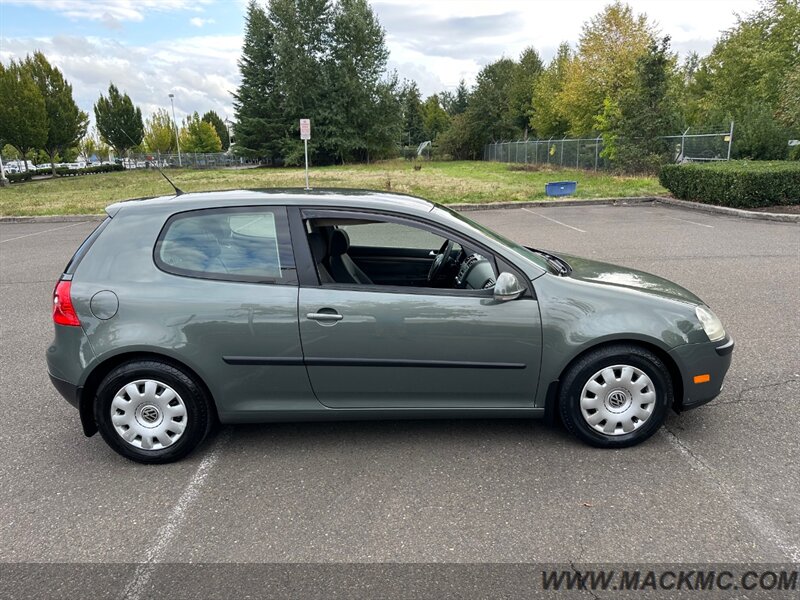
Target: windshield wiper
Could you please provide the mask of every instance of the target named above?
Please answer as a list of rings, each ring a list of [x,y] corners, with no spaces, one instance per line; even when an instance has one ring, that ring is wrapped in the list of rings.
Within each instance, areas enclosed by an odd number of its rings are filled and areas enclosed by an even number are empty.
[[[544,257],[551,266],[555,268],[560,275],[568,275],[572,270],[568,263],[559,257],[548,252],[538,249],[530,247],[526,247],[527,249]]]

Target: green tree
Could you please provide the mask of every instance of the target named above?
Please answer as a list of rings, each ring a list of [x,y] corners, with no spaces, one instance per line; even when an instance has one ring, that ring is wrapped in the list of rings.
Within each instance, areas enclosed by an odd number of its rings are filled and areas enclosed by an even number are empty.
[[[439,148],[442,153],[456,160],[475,159],[481,156],[482,147],[486,140],[480,137],[480,127],[477,123],[473,123],[469,120],[475,117],[474,113],[465,112],[453,116],[449,127],[439,136],[438,141]]]
[[[108,98],[102,95],[94,105],[95,123],[100,136],[103,141],[113,147],[118,155],[126,154],[129,149],[137,147],[142,143],[144,136],[144,126],[140,109],[134,105],[127,93],[121,94],[113,83],[109,85]]]
[[[440,134],[444,132],[449,127],[450,121],[450,117],[441,105],[438,95],[434,94],[426,99],[421,108],[424,136],[427,140],[436,141]]]
[[[230,145],[230,142],[228,133],[228,129],[225,123],[215,111],[211,110],[202,115],[202,120],[212,125],[221,141],[222,147],[222,151],[227,151]]]
[[[527,133],[532,107],[532,100],[535,84],[543,70],[543,65],[538,53],[534,48],[528,47],[522,53],[513,74],[509,90],[509,108],[514,125],[520,130]]]
[[[518,127],[516,116],[511,109],[511,88],[518,65],[512,60],[504,58],[488,65],[479,72],[466,114],[466,122],[471,129],[469,140],[478,141],[478,147],[473,149],[476,153],[480,152],[483,144],[495,141],[517,139],[522,136],[522,130]]]
[[[86,132],[88,124],[88,115],[79,109],[73,98],[72,87],[64,78],[60,70],[49,63],[43,53],[37,51],[31,56],[25,57],[24,66],[29,72],[44,98],[48,130],[47,139],[41,147],[49,157],[53,175],[56,175],[56,154],[64,155],[66,150],[76,147]]]
[[[388,117],[384,112],[387,105],[381,106],[382,96],[386,91],[384,77],[388,55],[383,28],[366,0],[340,0],[333,9],[332,27],[329,35],[330,55],[324,64],[326,87],[323,94],[329,99],[324,103],[325,111],[317,110],[323,121],[318,126],[322,140],[319,147],[326,154],[343,162],[347,159],[367,159],[389,143],[396,143],[396,138],[389,140],[384,138],[386,131],[385,123],[379,121]]]
[[[274,30],[265,10],[254,0],[250,0],[247,8],[243,49],[238,63],[241,75],[241,83],[234,96],[234,105],[236,120],[234,127],[236,142],[235,150],[237,154],[253,158],[263,158],[274,161],[281,156],[281,146],[285,131],[284,117],[280,93],[276,83],[275,68],[276,64]]]
[[[606,98],[617,103],[621,94],[632,86],[637,58],[646,53],[654,39],[653,27],[649,24],[646,15],[635,15],[630,7],[617,0],[585,24],[574,60],[569,62],[565,75],[563,86],[558,96],[562,114],[569,124],[569,133],[576,136],[589,135],[594,132],[595,117],[603,111]]]
[[[30,71],[24,64],[12,60],[8,67],[0,66],[0,140],[17,148],[25,160],[31,150],[43,147],[47,143],[48,129],[48,120],[45,100]]]
[[[630,172],[656,172],[661,166],[672,159],[672,149],[668,141],[663,138],[680,127],[680,113],[672,81],[677,76],[676,59],[669,51],[669,36],[660,41],[653,43],[645,54],[638,58],[635,67],[635,75],[631,87],[623,91],[618,100],[606,97],[603,113],[596,118],[596,128],[603,134],[604,144],[603,156],[611,160],[618,169]]]
[[[440,94],[440,103],[449,116],[453,116],[464,113],[467,109],[470,95],[470,91],[462,77],[455,92],[445,91]]]
[[[300,164],[303,160],[303,143],[299,138],[299,119],[311,117],[315,132],[309,145],[309,152],[313,162],[330,162],[334,159],[326,142],[331,111],[325,108],[331,99],[329,91],[330,82],[326,68],[331,48],[331,30],[334,13],[331,0],[272,0],[268,7],[267,16],[271,24],[274,38],[275,67],[275,91],[273,97],[282,112],[282,138],[280,142],[281,155],[288,164]]]
[[[182,150],[188,153],[215,153],[221,151],[222,143],[213,126],[209,123],[201,120],[197,112],[186,118],[182,127],[180,137],[180,141]]]
[[[765,159],[786,157],[787,150],[786,141],[791,132],[791,122],[787,122],[781,108],[784,89],[800,61],[800,4],[795,0],[765,0],[760,9],[744,18],[740,18],[734,27],[723,33],[708,56],[703,59],[689,88],[691,125],[706,126],[710,124],[725,126],[730,119],[735,121],[733,156]]]
[[[420,92],[415,82],[411,81],[406,81],[400,94],[401,98],[403,118],[403,124],[402,143],[412,146],[416,146],[425,140],[425,132],[422,114],[422,104]]]
[[[562,92],[567,71],[572,59],[572,53],[568,43],[562,43],[559,47],[556,54],[547,67],[536,80],[533,87],[530,115],[530,125],[538,138],[563,137],[569,129],[569,122],[562,108],[559,98]]]
[[[143,140],[147,151],[155,153],[169,153],[175,151],[176,133],[175,125],[167,110],[163,108],[159,108],[146,120],[145,127],[145,131]]]

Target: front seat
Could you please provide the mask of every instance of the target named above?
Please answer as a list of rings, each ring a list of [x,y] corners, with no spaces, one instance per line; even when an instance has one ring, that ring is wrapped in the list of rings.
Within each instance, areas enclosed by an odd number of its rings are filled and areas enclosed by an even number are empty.
[[[333,229],[331,233],[329,244],[329,257],[328,259],[331,275],[337,283],[371,284],[373,283],[369,278],[355,263],[347,253],[350,246],[350,242],[348,234],[344,231],[340,229]]]
[[[326,246],[325,241],[320,232],[315,231],[308,234],[308,239],[311,251],[319,277],[321,283],[336,283],[328,272],[323,263],[325,256],[325,250]]]

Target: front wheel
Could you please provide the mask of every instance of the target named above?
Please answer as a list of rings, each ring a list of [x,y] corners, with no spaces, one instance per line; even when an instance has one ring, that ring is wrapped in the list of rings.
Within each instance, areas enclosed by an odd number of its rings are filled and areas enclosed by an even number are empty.
[[[662,424],[673,401],[672,381],[666,366],[655,354],[639,346],[618,345],[598,349],[584,356],[568,369],[561,386],[559,396],[559,408],[562,419],[569,431],[584,441],[594,446],[608,448],[621,448],[635,445],[649,438]]]
[[[155,360],[126,362],[112,370],[101,382],[95,400],[95,417],[100,433],[109,446],[123,456],[140,463],[165,463],[175,461],[185,456],[201,443],[211,429],[212,417],[209,401],[202,386],[190,375],[170,364]]]

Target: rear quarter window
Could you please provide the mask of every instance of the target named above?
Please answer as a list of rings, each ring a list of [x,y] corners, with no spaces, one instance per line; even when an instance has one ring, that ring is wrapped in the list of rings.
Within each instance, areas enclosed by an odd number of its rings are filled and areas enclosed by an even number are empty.
[[[170,273],[183,276],[230,281],[293,284],[297,282],[285,208],[279,207],[240,207],[235,208],[195,210],[175,215],[168,220],[158,238],[154,252],[154,259],[159,268]]]
[[[73,275],[78,265],[105,228],[111,222],[111,217],[106,217],[93,231],[84,241],[79,247],[68,263],[64,271],[64,275]]]

